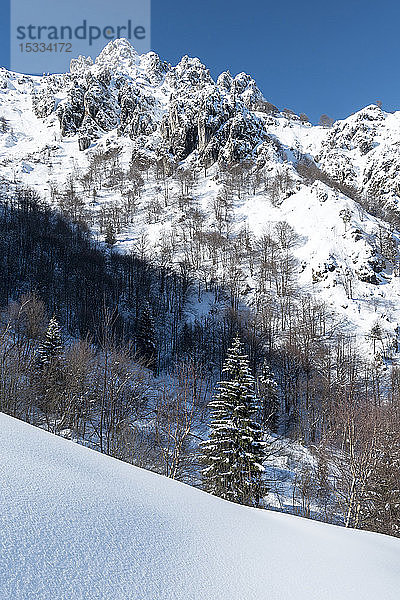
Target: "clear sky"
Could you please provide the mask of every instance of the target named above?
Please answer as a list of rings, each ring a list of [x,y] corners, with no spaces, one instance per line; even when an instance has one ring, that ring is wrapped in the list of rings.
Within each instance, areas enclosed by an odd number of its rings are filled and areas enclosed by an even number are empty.
[[[369,103],[381,100],[386,110],[399,109],[400,5],[399,0],[336,0],[332,2],[312,0],[295,1],[291,0],[230,0],[152,0],[152,48],[163,58],[174,64],[185,54],[199,57],[210,69],[214,77],[227,68],[234,74],[243,71],[249,72],[256,80],[265,97],[281,108],[288,107],[297,112],[304,112],[316,122],[322,112],[336,118],[342,118]],[[0,0],[0,64],[8,66],[8,27],[7,0]]]

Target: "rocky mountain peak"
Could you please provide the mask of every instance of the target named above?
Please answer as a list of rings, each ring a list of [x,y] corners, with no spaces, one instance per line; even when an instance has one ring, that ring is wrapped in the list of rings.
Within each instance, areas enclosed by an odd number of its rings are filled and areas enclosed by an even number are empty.
[[[214,81],[211,77],[209,70],[198,58],[192,58],[186,55],[185,55],[177,65],[169,70],[166,79],[166,83],[173,89],[178,89],[192,94],[206,86],[214,85]]]
[[[167,72],[171,69],[171,65],[167,61],[162,61],[158,54],[154,52],[150,52],[141,56],[140,64],[141,68],[148,78],[150,83],[154,85],[160,85],[164,79]]]
[[[139,55],[127,39],[123,38],[110,41],[95,60],[95,64],[102,67],[106,66],[110,69],[120,72],[128,72],[140,63]]]

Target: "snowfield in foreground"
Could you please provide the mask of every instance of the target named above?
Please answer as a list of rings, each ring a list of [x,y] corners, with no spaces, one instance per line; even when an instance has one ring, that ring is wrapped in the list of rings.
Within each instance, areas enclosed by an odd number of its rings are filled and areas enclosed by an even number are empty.
[[[118,600],[218,600],[339,600],[398,599],[400,586],[400,540],[377,534],[348,530],[283,514],[234,505],[187,486],[105,456],[6,416],[0,414],[0,600],[91,599]]]

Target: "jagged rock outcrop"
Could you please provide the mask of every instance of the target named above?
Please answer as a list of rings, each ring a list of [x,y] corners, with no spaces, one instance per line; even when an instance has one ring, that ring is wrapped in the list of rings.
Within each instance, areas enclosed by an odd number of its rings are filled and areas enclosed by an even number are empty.
[[[33,97],[35,112],[40,118],[46,118],[56,111],[63,137],[78,135],[80,148],[87,148],[90,140],[95,140],[103,132],[118,129],[119,135],[129,136],[138,146],[167,151],[178,160],[183,160],[196,150],[202,163],[208,166],[219,160],[228,163],[246,158],[266,136],[263,124],[250,110],[264,99],[253,78],[243,72],[233,78],[228,72],[224,73],[214,82],[207,68],[197,59],[186,56],[174,67],[163,61],[153,51],[140,57],[126,40],[116,40],[108,44],[93,64],[93,60],[81,56],[71,62],[70,72],[63,77],[64,99],[58,100],[59,86],[49,86],[35,93]]]
[[[82,86],[75,82],[68,91],[66,100],[60,103],[57,108],[57,115],[59,120],[62,136],[75,135],[78,131],[83,121],[85,111],[84,106],[84,102],[85,90]]]
[[[321,167],[331,176],[338,181],[358,188],[362,196],[374,199],[382,204],[389,202],[396,205],[400,196],[400,117],[399,113],[392,114],[386,113],[379,107],[375,105],[370,105],[345,120],[337,122],[329,132],[322,144],[320,153],[317,158]]]

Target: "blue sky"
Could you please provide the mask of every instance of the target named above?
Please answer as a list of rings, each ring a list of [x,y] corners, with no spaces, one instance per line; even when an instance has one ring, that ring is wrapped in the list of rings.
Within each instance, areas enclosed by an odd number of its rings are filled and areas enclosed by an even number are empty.
[[[311,120],[317,121],[321,113],[326,113],[335,118],[342,118],[369,103],[381,100],[386,111],[400,108],[399,101],[400,83],[398,71],[400,52],[400,2],[392,0],[355,0],[330,2],[310,0],[299,1],[259,0],[236,1],[200,0],[196,3],[185,0],[152,0],[152,48],[165,59],[174,64],[185,54],[199,57],[210,69],[214,77],[227,68],[234,74],[245,70],[253,75],[266,98],[281,108],[285,107],[308,114]],[[8,29],[7,0],[2,0],[0,11],[0,63],[8,67]]]

